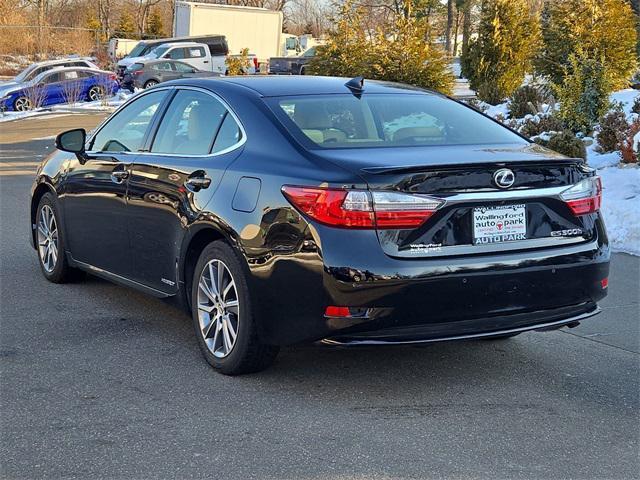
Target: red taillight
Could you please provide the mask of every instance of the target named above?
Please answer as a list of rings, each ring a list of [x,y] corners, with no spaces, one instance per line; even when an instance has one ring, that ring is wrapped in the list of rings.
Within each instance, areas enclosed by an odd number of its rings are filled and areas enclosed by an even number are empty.
[[[115,74],[111,74],[109,78],[114,81],[117,80],[117,75]]]
[[[601,283],[601,288],[603,289],[607,289],[608,287],[608,277],[606,277],[602,279],[600,283]]]
[[[137,70],[132,72],[131,71],[132,75],[137,75],[135,76],[142,74],[143,72],[143,70]]]
[[[571,210],[574,215],[582,215],[596,212],[600,209],[602,200],[602,186],[600,177],[594,176],[585,179],[568,188],[560,196]]]
[[[327,306],[325,312],[325,316],[330,317],[347,317],[351,316],[349,307],[329,306]]]
[[[397,192],[371,192],[363,190],[349,190],[314,187],[285,186],[281,189],[286,198],[300,211],[317,221],[334,227],[368,229],[374,228],[383,229],[405,229],[414,228],[420,225],[435,212],[445,202],[439,199],[422,195],[416,195]]]
[[[254,57],[253,60],[253,62],[255,70],[258,70],[259,66],[259,63],[257,57]]]

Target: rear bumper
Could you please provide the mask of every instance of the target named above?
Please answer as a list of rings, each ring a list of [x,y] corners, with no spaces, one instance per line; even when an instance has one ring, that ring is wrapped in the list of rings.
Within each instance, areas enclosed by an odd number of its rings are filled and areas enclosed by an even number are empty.
[[[598,236],[593,241],[553,248],[445,258],[413,259],[397,259],[383,253],[375,233],[368,231],[343,231],[315,224],[303,244],[307,246],[301,251],[278,256],[252,269],[263,338],[266,342],[281,345],[326,339],[336,343],[419,342],[466,338],[560,326],[597,314],[597,303],[608,293],[601,281],[608,277],[610,252],[603,226],[599,220]],[[351,307],[351,317],[325,317],[326,306]],[[316,251],[310,251],[309,245],[321,245]]]
[[[558,329],[567,326],[575,326],[583,320],[599,314],[601,310],[596,304],[589,302],[583,304],[546,310],[511,315],[426,325],[385,329],[360,334],[344,335],[323,339],[323,343],[335,345],[373,345],[396,344],[415,344],[445,341],[484,338],[520,333],[533,330],[542,331]]]

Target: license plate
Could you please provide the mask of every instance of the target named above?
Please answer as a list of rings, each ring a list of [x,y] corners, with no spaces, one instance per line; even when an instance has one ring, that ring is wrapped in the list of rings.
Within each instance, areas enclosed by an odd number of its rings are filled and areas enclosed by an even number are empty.
[[[526,212],[525,205],[507,205],[509,206],[485,207],[478,207],[473,209],[473,230],[474,244],[478,245],[522,240],[526,240]]]

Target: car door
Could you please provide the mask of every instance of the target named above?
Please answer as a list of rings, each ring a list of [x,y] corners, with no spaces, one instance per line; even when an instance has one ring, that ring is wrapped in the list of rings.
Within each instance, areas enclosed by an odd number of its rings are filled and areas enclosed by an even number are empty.
[[[168,81],[180,78],[179,73],[175,71],[174,66],[174,62],[168,61],[162,61],[164,62],[159,62],[153,65],[152,69],[156,71],[158,79],[162,82]]]
[[[168,293],[174,293],[178,287],[177,267],[181,245],[189,225],[194,222],[218,186],[227,167],[236,157],[244,140],[244,133],[235,116],[221,100],[210,92],[195,88],[179,87],[148,144],[150,151],[140,154],[132,166],[128,193],[131,245],[135,267],[136,281],[153,288]]]
[[[34,99],[34,103],[41,103],[37,106],[43,106],[56,104],[64,102],[63,89],[62,85],[63,77],[63,72],[52,72],[42,78],[39,84],[33,87],[33,91],[31,95]],[[37,99],[38,96],[41,96],[41,99]]]
[[[130,277],[132,273],[132,259],[129,242],[126,196],[130,169],[140,149],[144,146],[151,125],[168,94],[168,90],[162,89],[140,95],[115,113],[88,141],[85,164],[75,160],[71,161],[65,173],[62,200],[67,237],[66,242],[73,259],[101,270],[124,277]]]

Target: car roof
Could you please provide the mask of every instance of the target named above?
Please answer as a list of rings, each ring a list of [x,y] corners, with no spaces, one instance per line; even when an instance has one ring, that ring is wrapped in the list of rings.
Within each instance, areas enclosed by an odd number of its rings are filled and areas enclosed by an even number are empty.
[[[108,74],[112,72],[102,70],[89,67],[57,67],[50,69],[40,73],[33,80],[44,78],[42,77],[48,76],[55,73],[69,71],[86,71],[94,73],[103,73]]]
[[[158,46],[161,47],[165,46],[170,47],[179,46],[181,47],[196,46],[206,46],[206,44],[195,42],[168,42],[160,45]]]
[[[225,83],[229,87],[234,87],[252,90],[256,95],[266,97],[291,96],[301,95],[353,93],[345,84],[351,79],[340,77],[302,76],[252,75],[250,76],[233,76],[176,81],[170,83],[199,86],[209,88],[216,86],[223,88]],[[389,82],[369,80],[365,79],[363,93],[414,93],[441,95],[439,93],[404,84]]]
[[[68,58],[56,59],[37,62],[33,63],[32,66],[39,66],[54,65],[60,63],[60,64],[70,62],[75,62],[80,61],[89,62],[93,63],[92,59],[88,57],[70,57]]]

